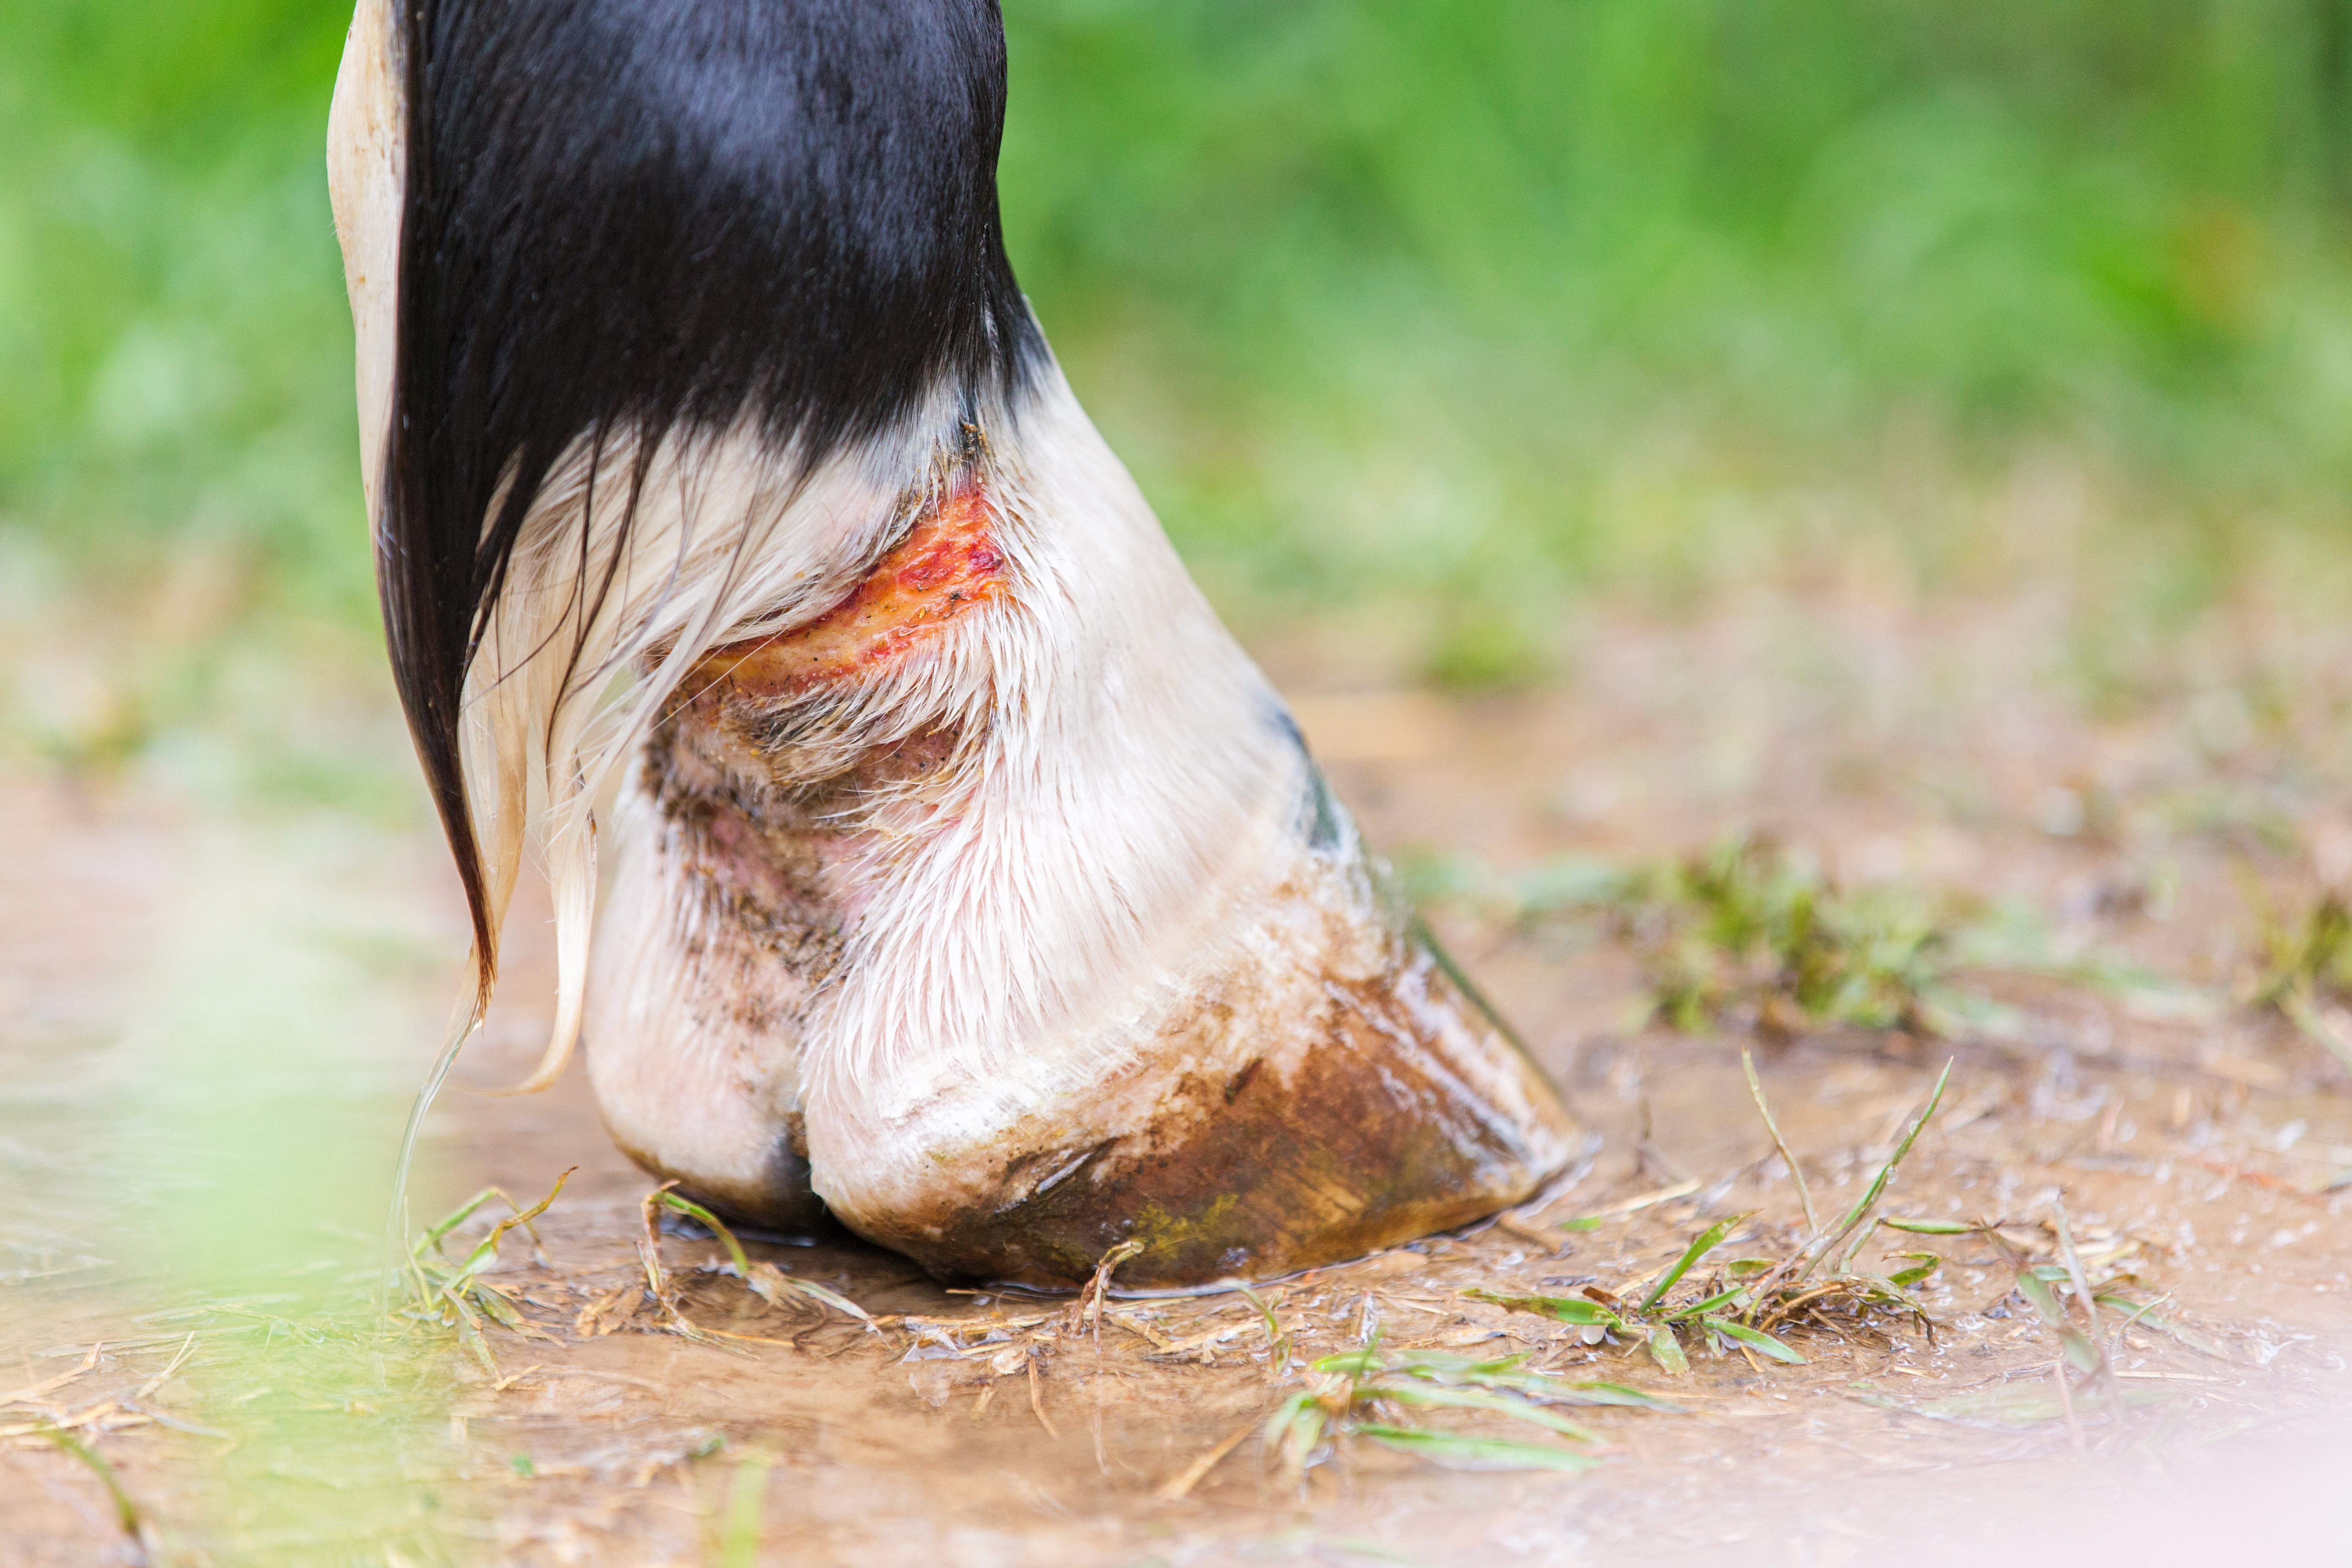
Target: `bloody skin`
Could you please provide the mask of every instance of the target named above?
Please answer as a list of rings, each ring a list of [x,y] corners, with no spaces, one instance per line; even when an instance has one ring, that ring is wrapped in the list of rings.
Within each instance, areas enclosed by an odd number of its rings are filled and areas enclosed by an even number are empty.
[[[1297,820],[1297,869],[1266,898],[1287,935],[1247,943],[1251,958],[1209,973],[1184,1005],[1158,1023],[1151,1050],[1082,1101],[1037,1108],[971,1147],[927,1151],[939,1163],[920,1203],[849,1217],[855,1228],[941,1276],[1066,1287],[1082,1283],[1108,1247],[1133,1239],[1144,1249],[1119,1268],[1122,1283],[1149,1289],[1272,1275],[1346,1258],[1477,1219],[1525,1196],[1563,1159],[1574,1125],[1549,1084],[1409,917],[1309,763]],[[829,727],[820,692],[906,657],[962,616],[1017,594],[981,486],[966,481],[927,512],[838,605],[790,634],[719,649],[700,663],[647,746],[641,781],[700,906],[691,961],[711,974],[760,978],[709,989],[733,1026],[798,1046],[839,963],[861,898],[855,866],[881,823],[872,812],[948,795],[973,737],[934,728],[876,748],[803,743]],[[814,1217],[804,1125],[797,1104],[777,1108],[782,1129],[772,1174],[759,1192],[698,1192],[723,1213],[788,1228]],[[1297,910],[1318,910],[1298,936]]]
[[[689,690],[722,678],[742,697],[792,696],[899,657],[961,616],[994,599],[1003,585],[1003,559],[992,540],[990,506],[979,486],[965,483],[915,524],[905,542],[890,551],[842,602],[813,622],[783,636],[718,648],[701,661],[686,685]]]

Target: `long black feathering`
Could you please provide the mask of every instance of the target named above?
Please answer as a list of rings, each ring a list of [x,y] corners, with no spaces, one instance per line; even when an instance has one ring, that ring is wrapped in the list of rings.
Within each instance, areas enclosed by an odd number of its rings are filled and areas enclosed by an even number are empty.
[[[1003,29],[996,0],[396,0],[394,34],[406,113],[395,360],[378,539],[380,592],[394,678],[471,910],[481,1006],[494,981],[497,939],[460,753],[460,711],[467,673],[536,492],[574,443],[634,434],[640,465],[674,429],[726,429],[749,416],[774,447],[804,468],[900,420],[944,386],[964,402],[1020,386],[1044,352],[1003,251],[994,178],[1006,92]]]

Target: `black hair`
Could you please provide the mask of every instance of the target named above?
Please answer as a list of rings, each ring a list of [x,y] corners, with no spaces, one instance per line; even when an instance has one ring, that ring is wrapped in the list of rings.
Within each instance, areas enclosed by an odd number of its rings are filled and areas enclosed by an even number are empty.
[[[1003,250],[995,178],[1005,99],[1005,49],[997,0],[394,0],[394,72],[404,81],[406,159],[399,249],[395,363],[378,542],[380,594],[394,679],[471,908],[482,1003],[493,980],[497,937],[460,756],[460,710],[467,677],[532,500],[568,448],[635,437],[638,479],[664,436],[753,422],[765,441],[803,466],[891,427],[944,389],[967,409],[1018,391],[1045,353]]]

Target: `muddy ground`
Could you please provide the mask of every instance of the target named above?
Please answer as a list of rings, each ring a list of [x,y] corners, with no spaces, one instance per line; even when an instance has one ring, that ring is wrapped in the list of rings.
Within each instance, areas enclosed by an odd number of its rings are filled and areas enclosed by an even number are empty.
[[[676,1224],[659,1240],[678,1313],[646,1297],[639,1244],[647,1184],[605,1142],[577,1072],[536,1100],[449,1093],[428,1119],[415,1191],[420,1219],[492,1183],[526,1202],[578,1166],[530,1242],[512,1234],[489,1271],[523,1319],[470,1351],[453,1330],[367,1310],[393,1141],[450,995],[462,929],[437,845],[425,830],[204,805],[165,778],[90,784],[28,772],[0,790],[0,1555],[8,1562],[1029,1564],[1842,1563],[2031,1548],[2168,1562],[2327,1560],[2347,1444],[2352,1077],[2326,1041],[2352,1028],[2322,975],[2282,1015],[2263,921],[2291,934],[2352,869],[2352,639],[2247,595],[2120,665],[2085,655],[2080,608],[2055,593],[1937,604],[1830,582],[1737,596],[1684,616],[1595,616],[1574,633],[1560,678],[1532,691],[1454,700],[1416,690],[1380,626],[1318,626],[1258,644],[1349,805],[1431,898],[1432,921],[1568,1090],[1597,1142],[1573,1182],[1500,1223],[1234,1295],[1100,1302],[943,1289],[853,1237],[748,1241],[750,1258],[839,1293],[873,1319],[745,1289],[716,1240]],[[1946,975],[1975,1005],[1870,1028],[1740,991],[1680,1028],[1659,1019],[1660,952],[1621,908],[1528,913],[1534,868],[1665,866],[1744,833],[1849,894],[1876,889],[2032,931],[2038,956]],[[1777,1329],[1801,1365],[1685,1339],[1690,1370],[1673,1374],[1634,1342],[1465,1295],[1634,1298],[1704,1228],[1747,1213],[1675,1299],[1694,1295],[1732,1258],[1782,1258],[1805,1238],[1799,1200],[1741,1076],[1747,1045],[1821,1210],[1844,1210],[1884,1163],[1948,1061],[1951,1083],[1886,1193],[1885,1213],[1997,1226],[1954,1236],[1878,1231],[1854,1266],[1883,1274],[1939,1258],[1916,1292],[1929,1321],[1888,1310],[1800,1314]],[[1262,1428],[1288,1395],[1331,1387],[1313,1362],[1369,1345],[1391,1358],[1425,1348],[1643,1390],[1676,1408],[1574,1408],[1582,1443],[1486,1411],[1411,1410],[1412,1425],[1592,1456],[1588,1469],[1462,1469],[1354,1434],[1286,1457]],[[2087,1276],[2147,1313],[2102,1308],[2103,1371],[2067,1378],[2061,1336],[2015,1289],[2018,1265],[2059,1260],[2061,1214]],[[537,1049],[549,957],[529,910],[499,1011],[458,1072],[476,1089],[516,1079]],[[458,1257],[501,1209],[457,1232]]]

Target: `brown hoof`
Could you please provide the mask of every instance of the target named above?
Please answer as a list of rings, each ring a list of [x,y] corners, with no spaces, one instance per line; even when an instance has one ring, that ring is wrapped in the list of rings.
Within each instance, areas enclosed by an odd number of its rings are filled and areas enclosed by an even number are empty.
[[[929,1151],[944,1178],[929,1202],[856,1216],[856,1228],[939,1274],[1051,1287],[1081,1285],[1105,1252],[1125,1241],[1142,1247],[1118,1268],[1123,1286],[1180,1289],[1230,1278],[1260,1279],[1342,1260],[1483,1217],[1528,1196],[1566,1160],[1574,1127],[1549,1085],[1418,938],[1405,938],[1387,972],[1371,980],[1298,979],[1299,1012],[1268,1030],[1264,1006],[1241,994],[1205,997],[1186,1033],[1165,1037],[1166,1055],[1106,1084],[1091,1103],[1045,1107],[981,1148]]]

